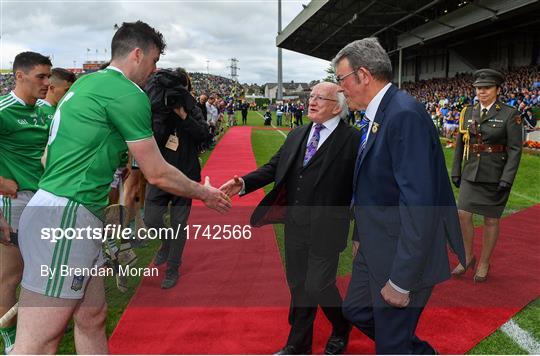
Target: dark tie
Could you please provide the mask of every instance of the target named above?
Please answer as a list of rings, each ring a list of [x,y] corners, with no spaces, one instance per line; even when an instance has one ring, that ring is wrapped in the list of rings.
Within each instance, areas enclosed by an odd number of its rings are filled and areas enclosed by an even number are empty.
[[[359,150],[359,154],[362,152],[365,147],[367,140],[369,126],[370,120],[366,117],[368,116],[364,116],[361,120],[360,124],[361,142]]]
[[[483,108],[482,111],[481,117],[481,121],[484,121],[485,117],[486,118],[488,110],[487,108]]]
[[[365,115],[361,120],[359,127],[361,135],[361,142],[358,151],[358,153],[355,164],[355,179],[358,172],[359,166],[361,158],[362,152],[366,145],[370,120]],[[355,202],[355,198],[357,186],[353,181],[353,196],[351,202],[351,206],[353,206]]]
[[[320,131],[325,128],[324,125],[320,124],[315,124],[314,127],[314,131],[313,135],[310,140],[306,149],[305,156],[303,162],[303,166],[306,166],[307,164],[315,154],[316,153],[320,138]]]

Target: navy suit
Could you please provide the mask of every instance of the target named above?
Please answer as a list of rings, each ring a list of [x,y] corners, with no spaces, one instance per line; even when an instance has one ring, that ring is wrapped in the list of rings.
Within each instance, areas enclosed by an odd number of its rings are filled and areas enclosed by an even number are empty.
[[[353,184],[353,201],[356,223],[355,238],[360,244],[358,253],[354,261],[352,278],[343,307],[345,316],[366,334],[375,340],[377,353],[433,353],[431,346],[415,337],[417,322],[434,286],[450,277],[447,243],[458,256],[463,266],[465,261],[463,244],[455,202],[450,183],[441,146],[435,127],[423,106],[408,94],[391,85],[381,101],[365,146],[357,159]],[[410,291],[411,302],[408,307],[402,309],[391,307],[382,299],[380,292],[388,280],[403,289]]]

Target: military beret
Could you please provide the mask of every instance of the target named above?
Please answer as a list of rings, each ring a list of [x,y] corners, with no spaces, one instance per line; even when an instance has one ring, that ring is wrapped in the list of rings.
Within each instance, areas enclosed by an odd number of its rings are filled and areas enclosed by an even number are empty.
[[[473,86],[478,87],[500,86],[503,83],[505,79],[502,73],[498,71],[491,69],[482,69],[475,71],[473,75],[474,79]]]

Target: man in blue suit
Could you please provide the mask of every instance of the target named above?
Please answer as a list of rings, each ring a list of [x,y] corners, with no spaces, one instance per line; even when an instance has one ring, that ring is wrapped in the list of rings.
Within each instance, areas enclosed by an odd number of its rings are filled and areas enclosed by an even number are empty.
[[[354,259],[352,277],[343,307],[344,316],[375,342],[377,354],[433,354],[437,352],[428,343],[416,337],[415,332],[418,321],[435,285],[450,277],[447,243],[465,265],[464,251],[456,206],[436,129],[422,104],[392,84],[392,66],[387,54],[375,38],[366,38],[351,43],[344,47],[333,60],[337,81],[346,97],[351,110],[366,110],[361,126],[362,139],[356,163],[353,185],[353,203],[356,222],[353,246]]]

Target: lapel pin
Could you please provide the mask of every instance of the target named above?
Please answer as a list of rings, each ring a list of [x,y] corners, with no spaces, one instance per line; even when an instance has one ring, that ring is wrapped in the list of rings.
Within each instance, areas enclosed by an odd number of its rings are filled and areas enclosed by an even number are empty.
[[[372,130],[371,130],[373,134],[376,134],[378,130],[379,124],[376,122],[374,122],[372,128]]]

